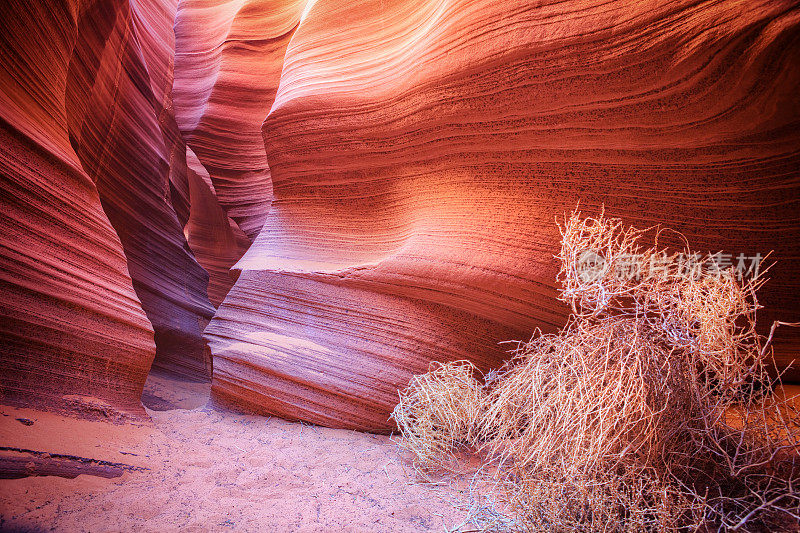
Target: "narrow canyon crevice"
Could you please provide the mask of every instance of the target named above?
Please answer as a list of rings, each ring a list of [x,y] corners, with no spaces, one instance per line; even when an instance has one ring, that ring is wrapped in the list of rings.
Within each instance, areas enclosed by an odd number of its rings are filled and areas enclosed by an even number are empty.
[[[761,323],[800,320],[800,185],[799,14],[795,5],[765,1],[746,6],[730,1],[653,3],[609,2],[493,4],[474,0],[399,1],[269,0],[126,0],[78,2],[51,0],[24,9],[12,2],[0,6],[0,105],[3,250],[0,265],[3,402],[67,409],[69,396],[92,398],[121,411],[142,413],[139,401],[151,366],[161,378],[212,383],[213,401],[238,409],[338,427],[386,433],[398,390],[433,360],[469,359],[485,370],[509,357],[500,341],[528,338],[536,328],[552,332],[564,323],[568,311],[555,300],[557,218],[579,205],[643,227],[658,223],[683,233],[699,249],[750,258],[772,252]],[[800,347],[800,332],[786,327],[775,336],[776,368],[787,369]],[[665,245],[681,245],[678,234],[665,234]],[[152,406],[178,404],[151,398]]]

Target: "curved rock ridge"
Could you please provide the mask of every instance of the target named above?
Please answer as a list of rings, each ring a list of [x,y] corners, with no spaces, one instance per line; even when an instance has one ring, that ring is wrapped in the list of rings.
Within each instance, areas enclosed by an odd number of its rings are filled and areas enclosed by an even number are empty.
[[[3,3],[1,10],[0,116],[3,125],[2,174],[4,183],[3,214],[9,228],[4,236],[2,292],[4,396],[51,402],[60,395],[89,395],[141,411],[140,394],[155,351],[155,364],[188,378],[208,380],[211,358],[200,334],[215,310],[207,298],[208,275],[197,263],[183,235],[190,216],[190,196],[185,146],[174,118],[171,99],[174,46],[173,23],[178,2],[155,0],[114,0],[81,2]]]
[[[272,197],[270,174],[261,133],[261,126],[271,106],[278,86],[285,50],[307,0],[180,0],[175,25],[176,47],[174,96],[176,115],[187,142],[210,175],[220,205],[251,240],[258,234],[266,217]]]
[[[483,371],[501,364],[511,346],[498,343],[563,326],[567,311],[556,300],[557,219],[579,204],[588,213],[601,209],[639,227],[661,224],[679,231],[700,251],[771,255],[775,263],[761,297],[765,329],[775,319],[800,322],[800,70],[800,8],[793,2],[716,0],[543,2],[467,0],[113,0],[18,2],[0,4],[0,217],[6,230],[0,238],[0,401],[62,407],[84,397],[90,405],[141,412],[139,397],[150,363],[186,378],[207,380],[213,356],[215,399],[253,411],[340,427],[386,432],[399,389],[433,360],[473,359]],[[776,338],[777,365],[784,369],[799,352],[800,330],[783,328]]]
[[[96,183],[103,206],[124,247],[135,289],[154,328],[157,351],[154,365],[193,379],[205,379],[210,373],[210,362],[201,335],[214,310],[206,295],[208,276],[195,260],[183,234],[183,227],[188,218],[188,190],[185,159],[186,149],[171,113],[170,93],[162,88],[155,94],[151,87],[162,87],[172,81],[160,56],[171,52],[169,27],[160,28],[144,17],[172,16],[159,11],[149,12],[144,4],[134,4],[129,9],[127,1],[120,1],[115,12],[113,3],[97,2],[85,10],[78,21],[78,36],[70,63],[65,100],[71,141],[84,169]],[[146,26],[150,32],[136,32],[135,27]],[[148,57],[160,58],[148,64]]]
[[[35,3],[23,6],[6,2],[0,5],[0,183],[0,218],[2,229],[0,241],[0,402],[72,410],[71,398],[92,397],[121,410],[144,414],[139,399],[155,350],[153,331],[134,290],[121,243],[102,208],[96,187],[83,170],[68,138],[66,114],[63,104],[70,55],[75,43],[78,9],[61,3]]]
[[[765,1],[744,4],[733,0],[658,2],[487,2],[482,0],[354,1],[319,0],[309,4],[289,43],[275,101],[262,128],[275,196],[260,234],[236,267],[242,274],[205,331],[215,360],[213,389],[218,399],[257,411],[334,426],[385,431],[398,389],[433,359],[472,358],[485,368],[508,356],[498,341],[527,338],[536,327],[549,331],[563,324],[567,311],[554,300],[558,231],[554,221],[580,203],[585,212],[600,210],[641,227],[662,224],[684,233],[695,249],[748,255],[770,252],[776,262],[762,296],[765,327],[775,318],[800,320],[800,282],[797,275],[800,241],[800,72],[794,66],[800,53],[800,11],[795,4]],[[800,337],[795,329],[780,330],[775,348],[781,367],[797,354]]]
[[[505,347],[497,346],[495,338],[513,338],[520,333],[511,328],[436,304],[364,289],[356,289],[341,280],[257,271],[244,271],[209,327],[214,358],[214,378],[212,389],[218,402],[234,404],[258,413],[279,415],[287,419],[308,421],[324,425],[374,431],[389,428],[387,409],[397,404],[398,384],[406,384],[411,373],[423,371],[434,356],[473,360],[486,370],[508,355]],[[251,309],[255,298],[259,303],[257,312]]]
[[[250,245],[250,241],[234,221],[227,216],[217,200],[214,187],[207,172],[191,149],[187,149],[188,178],[191,212],[185,231],[189,245],[197,261],[209,273],[208,296],[213,305],[218,306],[224,299],[235,281],[235,274],[231,272],[231,268],[241,257]]]

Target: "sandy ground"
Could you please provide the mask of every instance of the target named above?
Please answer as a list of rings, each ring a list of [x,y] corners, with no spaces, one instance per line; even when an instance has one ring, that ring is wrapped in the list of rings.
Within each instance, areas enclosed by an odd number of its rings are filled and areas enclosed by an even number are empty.
[[[83,474],[71,479],[51,475],[0,480],[0,530],[24,532],[56,531],[125,532],[215,531],[312,532],[320,531],[369,532],[471,531],[465,513],[452,505],[467,501],[454,485],[418,485],[404,467],[395,444],[387,437],[319,427],[232,412],[208,402],[208,385],[176,382],[162,376],[150,376],[143,399],[151,421],[122,424],[68,418],[50,413],[0,406],[0,454],[19,453],[26,461],[68,456],[95,460],[92,465],[122,465],[128,469],[119,477],[107,478]],[[800,387],[786,387],[789,396],[800,394]],[[14,450],[46,452],[35,456]]]
[[[403,466],[396,447],[387,437],[311,426],[278,419],[244,415],[206,406],[202,385],[188,384],[183,388],[171,388],[166,380],[149,381],[144,403],[161,410],[148,410],[152,423],[118,425],[66,418],[54,414],[7,407],[0,407],[0,446],[88,458],[142,468],[112,479],[82,474],[73,479],[51,476],[0,480],[0,528],[4,531],[275,531],[333,531],[380,532],[445,531],[462,523],[465,515],[449,503],[456,495],[455,489],[415,485]]]

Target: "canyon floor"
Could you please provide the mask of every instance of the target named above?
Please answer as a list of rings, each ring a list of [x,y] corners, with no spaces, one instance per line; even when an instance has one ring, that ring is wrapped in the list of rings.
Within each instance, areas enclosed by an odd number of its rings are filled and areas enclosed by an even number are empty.
[[[0,531],[36,533],[47,531],[72,532],[256,531],[285,532],[343,531],[348,532],[465,532],[473,530],[466,520],[468,514],[455,505],[466,501],[456,485],[425,485],[416,483],[394,443],[386,436],[326,428],[266,417],[240,414],[210,402],[208,387],[151,375],[142,397],[150,420],[122,424],[70,418],[53,413],[0,405],[0,465],[5,473],[16,456],[22,466],[43,474],[48,467],[63,471],[72,468],[84,473],[72,479],[48,474],[12,479],[0,479]],[[800,404],[800,386],[786,386],[786,392]]]
[[[404,466],[395,444],[386,436],[331,429],[264,417],[243,415],[207,403],[207,386],[186,383],[177,385],[164,377],[150,377],[143,398],[151,421],[122,424],[68,418],[49,413],[5,406],[0,407],[0,448],[4,454],[18,454],[31,468],[42,469],[43,461],[57,459],[70,464],[83,457],[82,468],[125,469],[121,476],[109,478],[84,474],[75,477],[39,476],[0,480],[0,530],[29,532],[50,531],[318,531],[397,532],[458,530],[466,515],[450,504],[457,495],[455,488],[414,485],[410,471]]]

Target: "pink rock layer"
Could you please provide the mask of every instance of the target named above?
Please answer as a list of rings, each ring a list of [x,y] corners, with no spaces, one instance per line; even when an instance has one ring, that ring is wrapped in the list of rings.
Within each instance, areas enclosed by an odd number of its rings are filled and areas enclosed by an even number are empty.
[[[0,401],[56,409],[73,409],[75,397],[90,396],[121,410],[144,414],[139,399],[155,350],[153,331],[133,287],[122,245],[103,209],[97,188],[84,169],[70,142],[67,115],[64,104],[71,55],[76,43],[78,9],[70,5],[37,3],[23,6],[4,3],[0,7],[0,31],[3,41],[0,51],[0,218],[3,230],[0,235]]]
[[[0,153],[0,177],[3,181],[2,287],[1,291],[2,396],[6,400],[58,406],[65,396],[93,396],[113,405],[141,411],[139,398],[151,362],[191,379],[209,379],[210,357],[200,334],[215,310],[207,298],[208,276],[193,257],[182,232],[190,216],[185,146],[172,113],[171,94],[176,2],[115,0],[82,2],[4,3],[0,7],[0,119],[3,141]]]
[[[77,37],[70,63],[65,99],[70,139],[84,169],[96,183],[104,209],[122,242],[137,295],[154,328],[157,351],[154,364],[193,379],[204,379],[210,372],[210,361],[200,336],[214,309],[207,297],[208,274],[198,265],[187,244],[183,232],[189,210],[185,157],[186,149],[171,113],[170,91],[171,75],[164,57],[171,58],[171,27],[159,22],[172,19],[175,7],[165,13],[165,7],[155,2],[95,2],[78,18]]]
[[[720,0],[543,2],[467,0],[225,0],[123,0],[76,2],[51,0],[31,5],[16,1],[0,4],[0,204],[5,231],[0,237],[0,369],[3,400],[54,405],[80,394],[135,410],[150,362],[185,378],[204,379],[214,356],[213,389],[217,400],[254,411],[340,427],[386,432],[398,390],[433,360],[472,359],[484,370],[501,364],[511,346],[498,343],[563,326],[567,310],[555,300],[557,219],[580,203],[585,212],[601,208],[638,226],[661,224],[682,232],[696,250],[750,255],[772,253],[775,264],[762,295],[764,328],[774,319],[800,321],[800,104],[799,100],[800,10],[790,2]],[[798,353],[800,331],[784,328],[775,340],[778,368],[785,368]]]
[[[220,206],[252,241],[261,229],[272,199],[270,172],[261,135],[261,127],[276,94],[286,47],[298,21],[306,0],[180,0],[175,21],[175,115],[187,142],[209,174]]]
[[[155,351],[152,326],[145,316],[133,288],[120,242],[102,209],[96,188],[83,172],[53,154],[2,120],[0,124],[0,188],[0,220],[2,224],[0,264],[0,377],[0,402],[7,404],[32,405],[54,410],[73,410],[69,396],[87,396],[96,398],[119,410],[144,415],[139,399]]]
[[[216,192],[207,172],[192,151],[188,148],[187,153],[188,171],[187,175],[189,186],[191,213],[187,224],[184,228],[188,243],[198,262],[209,274],[208,297],[213,305],[218,306],[224,299],[236,279],[235,275],[230,269],[241,257],[249,246],[250,241],[235,222],[226,215],[216,196]]]
[[[484,369],[502,363],[509,338],[526,340],[537,327],[549,331],[563,325],[567,311],[554,299],[559,235],[554,221],[579,204],[590,213],[605,205],[607,213],[641,227],[662,224],[684,233],[695,249],[748,255],[772,251],[776,264],[762,295],[764,326],[774,318],[800,320],[800,283],[797,276],[800,238],[800,72],[794,67],[800,51],[800,10],[786,3],[581,1],[570,3],[490,2],[471,0],[317,2],[309,2],[288,45],[276,97],[262,129],[274,195],[263,229],[236,268],[242,273],[206,331],[215,362],[213,388],[216,398],[258,411],[332,426],[381,431],[392,428],[387,416],[397,400],[396,391],[433,359],[473,359]],[[785,366],[800,346],[797,330],[784,329],[775,343],[779,364]]]

